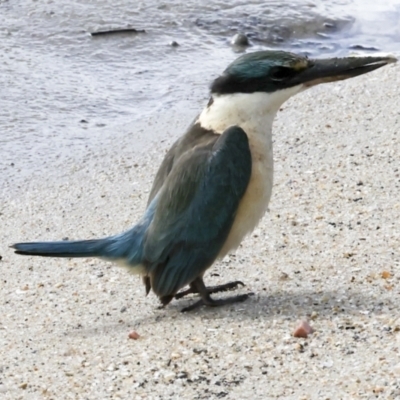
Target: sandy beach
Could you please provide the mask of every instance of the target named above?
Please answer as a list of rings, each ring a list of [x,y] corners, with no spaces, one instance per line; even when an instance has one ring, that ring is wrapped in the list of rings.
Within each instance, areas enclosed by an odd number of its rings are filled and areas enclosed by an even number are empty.
[[[279,113],[274,126],[275,185],[269,211],[253,234],[245,240],[237,251],[212,267],[204,279],[208,285],[241,279],[246,285],[238,293],[255,292],[245,303],[213,309],[205,308],[184,315],[179,310],[192,302],[193,297],[173,302],[164,309],[158,309],[159,303],[153,293],[146,297],[140,278],[110,263],[94,259],[62,259],[23,257],[15,255],[7,246],[15,241],[93,238],[120,232],[132,225],[142,215],[154,175],[166,151],[196,115],[186,112],[161,117],[162,121],[146,120],[131,126],[131,135],[107,143],[104,148],[88,149],[83,159],[48,166],[49,175],[17,177],[16,166],[6,166],[2,172],[6,190],[1,195],[0,221],[1,295],[0,343],[2,350],[0,365],[0,399],[399,399],[400,393],[400,67],[399,63],[351,80],[317,87],[287,101]],[[292,337],[298,320],[308,319],[315,331],[306,339]],[[146,140],[146,129],[156,130],[156,141]],[[137,341],[127,337],[133,330],[141,336]]]

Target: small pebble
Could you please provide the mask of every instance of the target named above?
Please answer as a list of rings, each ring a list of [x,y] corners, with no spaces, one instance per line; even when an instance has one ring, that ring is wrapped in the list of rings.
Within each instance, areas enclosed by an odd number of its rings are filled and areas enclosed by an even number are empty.
[[[313,320],[314,320],[318,317],[318,313],[315,311],[314,310],[311,314],[310,318]]]
[[[293,336],[296,337],[307,338],[309,334],[313,333],[313,329],[308,322],[309,321],[303,320],[301,322],[300,320],[296,328],[293,333]]]
[[[324,27],[331,29],[336,28],[336,25],[333,23],[330,22],[326,22],[322,25],[324,25]]]
[[[235,35],[234,36],[231,41],[232,46],[233,45],[240,46],[249,46],[249,42],[248,38],[245,34],[239,33]]]
[[[298,343],[296,343],[295,348],[296,350],[300,352],[304,352],[304,346],[302,344]]]
[[[133,331],[129,333],[128,337],[131,339],[136,340],[140,338],[140,335],[135,331]]]
[[[388,271],[382,271],[381,276],[383,279],[389,279],[391,277],[391,273]]]
[[[168,383],[174,380],[176,376],[176,374],[172,371],[168,371],[164,374],[163,378],[165,383]]]
[[[284,281],[289,279],[289,275],[287,273],[283,272],[282,272],[279,278],[279,280]]]

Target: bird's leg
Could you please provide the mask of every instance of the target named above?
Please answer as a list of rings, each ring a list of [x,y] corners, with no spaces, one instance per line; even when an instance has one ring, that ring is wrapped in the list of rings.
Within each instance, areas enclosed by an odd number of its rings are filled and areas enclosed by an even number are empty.
[[[150,277],[148,276],[144,276],[143,278],[143,282],[145,286],[146,293],[146,297],[148,295],[151,289],[151,284]]]
[[[190,284],[191,288],[196,289],[200,295],[201,299],[190,306],[185,308],[180,311],[184,312],[191,311],[197,308],[202,305],[205,305],[213,307],[245,301],[249,296],[249,294],[239,295],[217,300],[212,299],[208,290],[204,283],[202,278],[198,277]]]
[[[191,294],[198,293],[198,292],[195,286],[194,286],[192,282],[189,286],[190,286],[190,288],[179,292],[173,297],[176,299],[180,299],[189,294]]]
[[[206,286],[207,291],[209,294],[221,292],[235,289],[239,286],[245,286],[243,282],[239,281],[233,281],[225,284],[207,287]],[[179,292],[175,295],[175,299],[180,299],[189,294],[194,294],[199,292],[193,283],[190,283],[190,288],[183,291]]]

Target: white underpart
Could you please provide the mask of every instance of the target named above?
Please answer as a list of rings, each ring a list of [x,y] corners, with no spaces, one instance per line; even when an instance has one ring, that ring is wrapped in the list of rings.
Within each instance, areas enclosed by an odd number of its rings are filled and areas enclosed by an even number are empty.
[[[213,95],[213,101],[212,105],[204,109],[197,120],[203,128],[210,129],[217,133],[221,134],[229,127],[235,125],[240,126],[248,135],[252,159],[252,174],[247,190],[240,203],[235,220],[227,240],[219,254],[219,258],[223,257],[229,252],[237,248],[246,235],[252,232],[265,213],[271,196],[273,181],[273,163],[272,130],[273,120],[281,105],[289,98],[302,90],[302,85],[272,93],[259,92],[248,94],[240,93],[225,95]]]

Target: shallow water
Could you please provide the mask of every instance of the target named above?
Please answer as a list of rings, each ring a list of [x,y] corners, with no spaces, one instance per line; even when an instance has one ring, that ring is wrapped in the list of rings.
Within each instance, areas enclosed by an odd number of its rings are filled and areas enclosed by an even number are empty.
[[[0,189],[5,187],[5,181],[17,183],[24,177],[34,174],[49,176],[53,173],[51,166],[61,162],[65,157],[78,159],[84,155],[88,146],[94,148],[122,136],[130,135],[137,125],[152,117],[167,124],[170,110],[179,110],[187,125],[208,96],[207,87],[212,80],[240,50],[231,46],[230,42],[235,33],[241,32],[249,37],[251,44],[250,50],[265,48],[282,48],[315,56],[326,55],[343,55],[353,51],[362,52],[382,51],[400,54],[400,2],[396,0],[385,1],[339,0],[330,2],[294,0],[288,1],[254,1],[226,0],[200,1],[196,0],[159,2],[155,0],[132,2],[95,0],[91,1],[73,0],[66,4],[54,1],[0,1],[0,174]],[[89,32],[129,26],[146,30],[146,33],[116,35],[92,37]],[[145,140],[150,141],[155,139],[156,134],[150,131]],[[171,41],[176,41],[180,46],[170,46]]]

